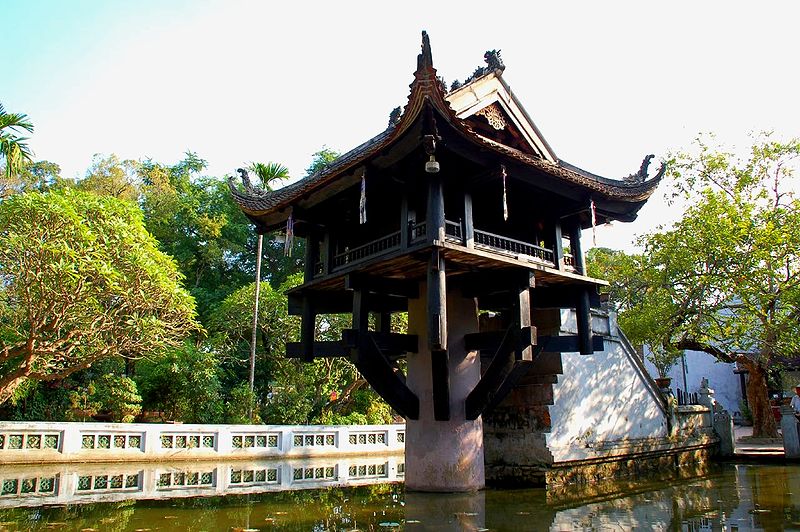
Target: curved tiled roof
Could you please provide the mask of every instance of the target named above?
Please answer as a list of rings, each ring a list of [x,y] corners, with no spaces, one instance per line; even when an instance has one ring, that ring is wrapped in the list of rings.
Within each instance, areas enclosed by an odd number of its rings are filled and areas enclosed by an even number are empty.
[[[427,34],[423,32],[422,49],[407,103],[400,118],[381,133],[346,153],[315,173],[283,188],[272,191],[260,191],[247,185],[243,191],[238,187],[233,178],[229,178],[229,186],[234,199],[247,214],[256,217],[284,209],[364,163],[390,145],[413,125],[426,105],[436,110],[460,133],[473,142],[498,154],[572,184],[585,187],[590,194],[595,193],[612,200],[634,203],[642,202],[649,198],[664,174],[665,168],[663,164],[654,178],[646,179],[646,163],[639,173],[620,181],[602,177],[560,160],[557,164],[525,153],[476,133],[463,120],[458,119],[445,98],[445,90],[433,67],[431,50]]]

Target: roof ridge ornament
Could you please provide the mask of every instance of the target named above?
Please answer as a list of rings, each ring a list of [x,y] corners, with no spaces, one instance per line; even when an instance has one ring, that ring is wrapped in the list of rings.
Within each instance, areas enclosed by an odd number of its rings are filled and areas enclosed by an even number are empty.
[[[258,196],[263,196],[269,193],[269,191],[260,187],[254,186],[250,180],[249,175],[247,170],[243,168],[239,168],[235,171],[240,174],[240,176],[244,190],[247,194]],[[232,191],[236,190],[235,180],[234,176],[229,176],[228,181],[229,187]]]
[[[496,70],[504,71],[506,67],[505,66],[501,58],[501,50],[490,50],[485,52],[484,59],[488,66],[487,68],[491,71]]]
[[[432,55],[429,36],[424,29],[422,32],[422,37],[421,52],[418,56],[418,61],[417,68],[418,72],[424,68],[432,68],[433,64]]]
[[[648,154],[643,160],[638,172],[631,174],[623,179],[625,182],[632,183],[644,183],[648,177],[648,169],[651,162],[655,155],[653,154]],[[666,170],[666,162],[662,162],[661,166],[654,177],[654,179],[660,180],[663,176]]]

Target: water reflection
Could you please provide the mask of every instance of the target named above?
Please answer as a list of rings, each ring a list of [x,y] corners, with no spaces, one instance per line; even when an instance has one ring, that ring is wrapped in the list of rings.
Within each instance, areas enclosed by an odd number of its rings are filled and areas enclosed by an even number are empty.
[[[244,486],[244,479],[262,479],[255,471],[269,469],[264,463],[251,464],[253,475],[236,475],[243,464],[216,464],[214,483],[226,476],[230,481],[225,497],[210,488],[195,486],[191,490],[205,490],[206,497],[119,500],[111,502],[0,510],[0,530],[158,530],[194,531],[207,530],[513,530],[710,530],[800,530],[800,465],[720,465],[709,469],[681,470],[677,475],[626,482],[606,482],[562,489],[490,490],[469,495],[404,493],[402,483],[386,484],[386,478],[353,479],[353,482],[381,482],[371,485],[335,489],[353,471],[357,474],[365,458],[335,464],[335,479],[314,478],[313,483],[327,483],[324,489],[303,490],[298,487],[320,487],[298,481],[289,484],[290,491],[280,491],[281,483],[261,486]],[[315,478],[319,467],[332,467],[308,462],[275,467],[282,482],[288,470],[294,482],[294,471],[312,469]],[[402,464],[373,456],[374,466],[384,460],[388,474]],[[170,480],[177,478],[189,479],[189,471],[170,470]],[[72,472],[77,477],[96,476],[97,469]],[[174,488],[153,492],[185,495],[186,491]],[[154,476],[164,471],[155,467]],[[9,494],[2,501],[14,500]]]

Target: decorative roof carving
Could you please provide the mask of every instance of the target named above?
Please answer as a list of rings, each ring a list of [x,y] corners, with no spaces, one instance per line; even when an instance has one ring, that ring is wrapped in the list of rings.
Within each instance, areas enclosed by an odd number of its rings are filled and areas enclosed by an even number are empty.
[[[496,104],[493,103],[475,113],[476,115],[483,116],[492,127],[497,130],[503,130],[507,125],[505,118],[503,114]]]
[[[505,66],[501,58],[501,50],[491,50],[484,53],[484,59],[488,66],[488,69],[492,70],[496,70],[505,71]]]
[[[489,50],[484,53],[484,60],[487,66],[483,66],[477,67],[470,77],[467,78],[464,83],[465,85],[483,76],[492,72],[499,71],[501,74],[506,68],[501,58],[501,50]]]
[[[240,174],[243,188],[246,193],[253,196],[262,197],[266,195],[268,191],[262,188],[253,185],[250,180],[247,170],[239,167],[236,171]],[[235,182],[235,178],[229,175],[228,179],[229,185],[232,190],[236,187]]]
[[[652,160],[655,156],[651,154],[644,158],[638,172],[630,175],[624,178],[624,182],[635,183],[644,183],[648,177],[648,169]],[[666,164],[663,161],[654,179],[660,180],[663,176],[666,170]]]
[[[391,127],[397,124],[400,120],[402,112],[402,107],[398,106],[392,110],[390,114],[389,119],[388,126]]]

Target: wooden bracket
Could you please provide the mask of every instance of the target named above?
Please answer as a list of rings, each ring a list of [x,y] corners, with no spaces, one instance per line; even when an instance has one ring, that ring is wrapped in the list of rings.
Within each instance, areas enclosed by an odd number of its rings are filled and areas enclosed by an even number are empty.
[[[531,369],[537,354],[542,350],[537,346],[535,349],[531,360],[519,360],[515,355],[516,351],[515,346],[519,344],[518,332],[512,327],[507,330],[493,357],[491,362],[478,383],[467,397],[465,403],[466,419],[474,420],[501,402],[511,390],[516,382]]]
[[[408,387],[405,381],[396,374],[391,362],[383,353],[370,335],[359,335],[358,347],[351,349],[351,359],[361,374],[375,391],[397,412],[405,418],[415,420],[419,418],[419,399]]]

